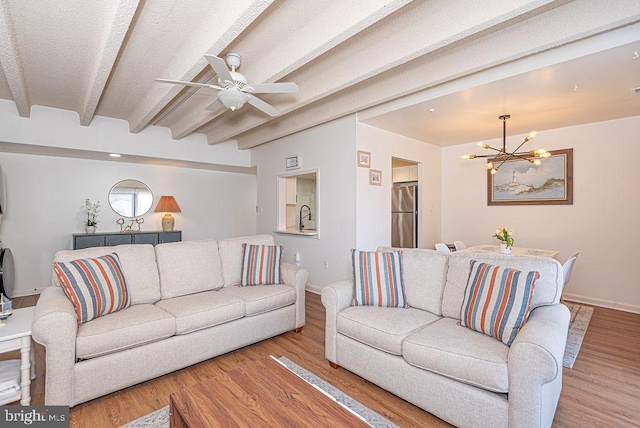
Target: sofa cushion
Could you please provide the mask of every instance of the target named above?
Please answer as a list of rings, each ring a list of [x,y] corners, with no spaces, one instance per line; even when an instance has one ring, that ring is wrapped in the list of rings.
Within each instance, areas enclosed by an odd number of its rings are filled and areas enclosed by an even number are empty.
[[[112,253],[100,257],[74,260],[67,262],[54,262],[53,266],[64,291],[75,309],[78,326],[91,320],[123,309],[129,306],[130,302],[125,277],[116,254]]]
[[[162,298],[166,299],[221,288],[223,284],[221,263],[218,250],[218,243],[214,240],[197,240],[158,244],[155,248],[161,287]]]
[[[460,326],[456,320],[449,318],[444,318],[408,336],[403,343],[402,355],[405,361],[414,366],[466,383],[495,392],[507,393],[509,389],[508,374],[508,363],[509,347],[502,343],[488,336]]]
[[[537,271],[523,272],[515,269],[492,265],[472,260],[470,273],[461,312],[461,325],[493,337],[510,346],[521,327],[525,324],[528,317],[531,300],[535,290],[535,283],[539,276]]]
[[[274,241],[272,235],[257,235],[253,236],[247,236],[223,239],[218,241],[220,257],[222,264],[223,283],[225,287],[234,286],[240,284],[241,278],[243,254],[242,244],[246,243],[254,245],[274,245]]]
[[[437,315],[441,315],[441,307],[448,264],[448,256],[438,251],[427,249],[402,249],[403,261],[403,283],[407,302],[410,307],[426,310]],[[394,249],[387,247],[380,247],[377,251],[391,251]]]
[[[176,334],[181,335],[241,318],[245,315],[245,303],[240,299],[230,295],[223,294],[218,291],[208,291],[199,293],[162,300],[156,303],[158,307],[173,315],[176,323]]]
[[[536,271],[541,275],[536,282],[536,290],[532,298],[531,310],[539,306],[559,303],[563,282],[563,276],[562,265],[556,260],[545,257],[510,255],[469,250],[453,252],[449,256],[449,264],[442,304],[442,314],[447,317],[459,319],[463,300],[465,296],[466,284],[469,276],[471,260],[517,269],[523,271]]]
[[[402,355],[402,343],[408,335],[439,319],[439,317],[426,311],[412,308],[395,308],[360,306],[353,306],[340,311],[337,318],[337,329],[339,333],[370,346],[394,355]]]
[[[276,284],[281,284],[281,258],[283,246],[259,245],[254,245],[243,243],[242,246],[243,250],[241,286],[271,285]]]
[[[226,287],[218,292],[230,295],[243,300],[245,304],[246,316],[252,316],[257,315],[296,303],[296,291],[292,286],[281,284],[279,285],[272,285],[248,287]]]
[[[354,287],[351,306],[373,306],[386,307],[407,308],[403,283],[402,252],[398,251],[386,252],[371,252],[352,249],[351,252]]]
[[[54,262],[66,262],[77,259],[93,258],[112,253],[118,254],[119,260],[127,282],[127,287],[132,305],[143,303],[153,303],[159,300],[161,296],[160,289],[160,283],[154,246],[146,244],[134,244],[106,247],[94,247],[78,250],[66,250],[58,251],[54,257]],[[53,285],[60,286],[60,282],[53,271]]]
[[[121,311],[95,319],[79,327],[76,339],[76,356],[82,360],[112,353],[168,338],[175,334],[175,320],[172,315],[151,304],[141,304],[131,306]]]

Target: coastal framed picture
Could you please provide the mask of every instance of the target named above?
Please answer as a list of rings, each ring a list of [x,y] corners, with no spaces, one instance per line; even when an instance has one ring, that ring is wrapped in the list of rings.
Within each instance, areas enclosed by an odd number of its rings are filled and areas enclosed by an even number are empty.
[[[357,154],[358,156],[358,164],[357,162],[358,167],[361,167],[370,168],[371,164],[371,153],[366,151],[358,150]]]
[[[369,183],[370,185],[374,185],[381,186],[382,184],[382,171],[378,170],[374,170],[372,169],[370,170],[369,179]]]
[[[488,205],[536,205],[573,204],[573,148],[560,150],[550,151],[551,157],[541,160],[541,165],[536,166],[526,160],[510,160],[501,165],[495,175],[487,171],[487,183]]]

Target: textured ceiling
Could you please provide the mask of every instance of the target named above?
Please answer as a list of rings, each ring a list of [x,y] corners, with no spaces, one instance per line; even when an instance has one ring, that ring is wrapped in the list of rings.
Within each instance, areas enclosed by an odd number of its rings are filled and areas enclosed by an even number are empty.
[[[126,120],[135,134],[149,125],[169,127],[175,140],[196,132],[205,134],[210,145],[235,138],[240,148],[249,148],[338,117],[381,106],[417,94],[594,37],[637,25],[640,21],[640,3],[636,0],[514,1],[302,0],[41,0],[0,0],[0,98],[14,101],[20,115],[28,118],[32,104],[78,112],[80,125],[88,126],[95,115]],[[417,139],[443,145],[469,141],[460,122],[500,126],[487,120],[505,112],[537,119],[537,129],[601,120],[638,114],[638,97],[609,110],[598,106],[597,99],[637,79],[640,60],[632,62],[628,58],[640,45],[631,43],[611,54],[629,61],[609,74],[604,64],[615,56],[553,66],[497,83],[491,83],[399,107],[394,111],[365,114],[367,122]],[[248,105],[237,111],[203,109],[215,98],[215,90],[157,83],[156,78],[202,82],[215,77],[202,55],[223,55],[231,50],[243,56],[240,70],[251,83],[295,81],[301,89],[298,94],[259,96],[284,113],[273,119]],[[571,91],[557,92],[558,87],[565,89],[585,67],[594,72],[577,96],[590,97],[576,110],[565,97],[578,97]],[[436,121],[422,120],[431,102],[437,104]],[[512,106],[520,111],[502,111]]]

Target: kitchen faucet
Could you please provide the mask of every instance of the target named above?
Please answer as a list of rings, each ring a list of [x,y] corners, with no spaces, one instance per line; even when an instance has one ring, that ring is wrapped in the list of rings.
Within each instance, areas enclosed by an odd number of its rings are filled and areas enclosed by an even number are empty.
[[[311,221],[312,220],[311,213],[311,208],[307,205],[305,204],[300,207],[300,215],[299,213],[300,221],[299,228],[300,230],[304,229],[303,219],[306,217]],[[303,217],[302,212],[305,207],[308,209],[308,214]]]

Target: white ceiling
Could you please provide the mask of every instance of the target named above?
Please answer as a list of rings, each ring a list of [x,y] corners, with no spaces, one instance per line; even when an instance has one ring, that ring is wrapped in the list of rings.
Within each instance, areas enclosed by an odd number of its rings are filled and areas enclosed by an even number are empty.
[[[196,132],[206,134],[209,145],[235,139],[242,150],[357,111],[365,122],[430,143],[448,145],[500,136],[499,114],[510,113],[509,133],[521,133],[640,114],[640,96],[630,89],[640,86],[640,59],[632,61],[633,52],[640,51],[640,3],[636,0],[514,1],[305,0],[0,0],[0,98],[14,101],[20,116],[28,117],[33,104],[78,112],[80,125],[88,126],[95,115],[127,120],[134,134],[151,125],[169,127],[175,140]],[[284,113],[274,120],[248,105],[235,112],[203,110],[214,98],[215,91],[157,83],[156,77],[202,82],[214,77],[202,54],[222,55],[232,50],[244,57],[240,70],[251,83],[294,81],[300,86],[300,94],[260,96]],[[574,46],[569,56],[562,58],[562,51]]]

